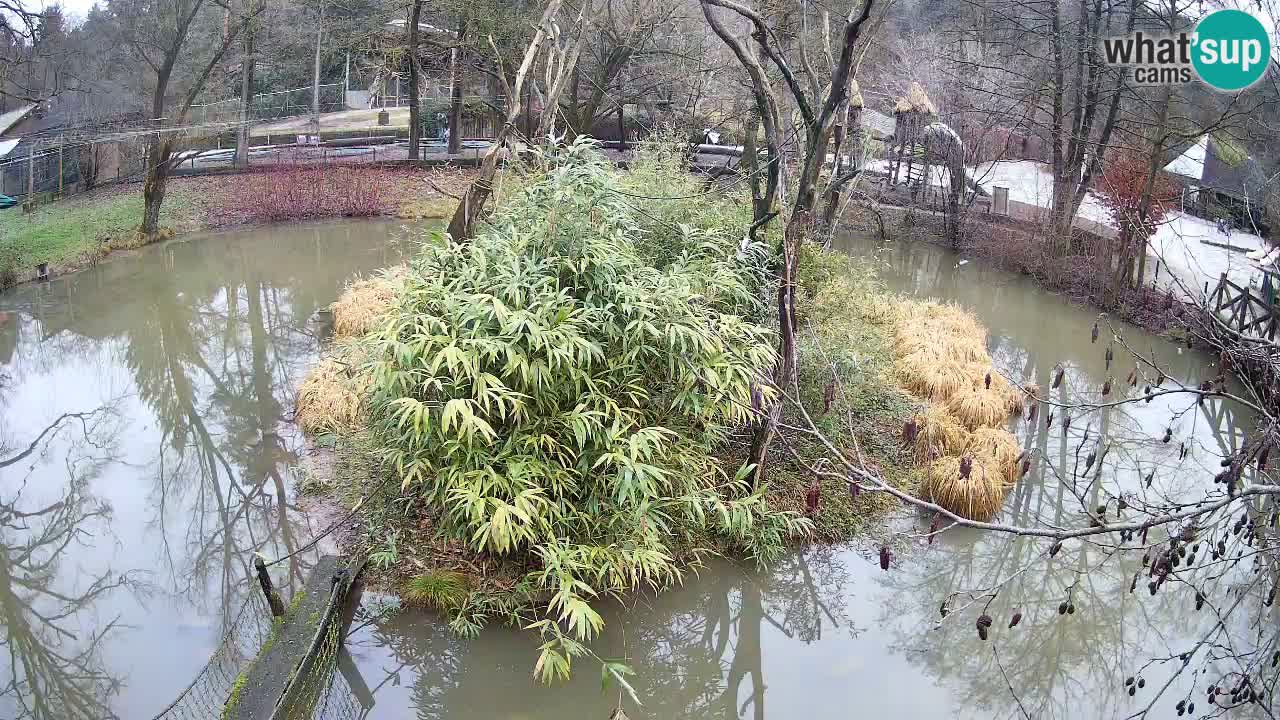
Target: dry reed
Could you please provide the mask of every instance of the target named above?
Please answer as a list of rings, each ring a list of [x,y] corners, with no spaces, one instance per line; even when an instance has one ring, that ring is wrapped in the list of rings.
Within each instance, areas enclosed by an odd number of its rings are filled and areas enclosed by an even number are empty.
[[[994,468],[1000,471],[1002,477],[1011,482],[1015,476],[1018,458],[1021,451],[1016,439],[1009,431],[996,428],[981,428],[968,435],[964,451],[978,459],[985,459]]]
[[[904,301],[898,308],[893,342],[898,376],[903,386],[929,403],[915,418],[917,428],[915,453],[918,461],[929,462],[922,490],[935,502],[953,512],[972,519],[987,520],[1000,511],[1005,494],[1016,476],[1019,449],[1015,437],[1003,428],[1011,415],[1022,412],[1024,399],[1030,389],[1012,384],[995,370],[986,348],[986,331],[971,313],[953,305],[930,302]],[[962,479],[960,471],[961,455],[972,457],[972,471]]]
[[[980,521],[989,520],[999,512],[1002,506],[1007,487],[1003,474],[989,461],[980,457],[973,457],[969,477],[962,477],[960,472],[961,458],[949,455],[936,460],[929,465],[921,485],[921,492],[931,501],[960,516]]]
[[[361,279],[351,282],[337,300],[331,305],[334,335],[339,338],[359,337],[376,328],[383,320],[394,303],[407,270],[404,266],[394,266],[371,278]]]
[[[310,371],[298,390],[295,419],[305,432],[317,433],[338,431],[354,427],[360,421],[362,404],[361,399],[367,380],[349,375],[350,365],[334,358],[324,358]]]
[[[942,406],[931,403],[913,418],[917,426],[915,449],[917,461],[921,462],[930,461],[948,454],[961,452],[969,442],[969,432]]]

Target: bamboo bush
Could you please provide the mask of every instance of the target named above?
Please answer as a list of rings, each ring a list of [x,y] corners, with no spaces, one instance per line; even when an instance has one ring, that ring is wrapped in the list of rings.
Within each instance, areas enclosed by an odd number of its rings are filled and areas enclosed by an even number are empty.
[[[716,455],[734,428],[748,421],[761,378],[775,362],[770,331],[750,319],[760,313],[759,249],[740,247],[741,227],[719,222],[672,224],[638,211],[614,169],[587,144],[579,141],[560,154],[539,157],[540,167],[466,244],[447,242],[425,247],[408,272],[387,321],[368,337],[371,418],[385,464],[446,534],[472,550],[510,558],[528,568],[523,587],[546,600],[544,614],[529,625],[545,637],[536,672],[544,682],[563,677],[604,622],[592,605],[597,598],[643,587],[662,588],[681,581],[683,562],[711,543],[724,543],[766,562],[778,553],[789,536],[807,531],[808,522],[795,514],[768,510],[763,489],[748,486],[744,470],[724,466]],[[656,262],[649,252],[664,237],[667,255]]]

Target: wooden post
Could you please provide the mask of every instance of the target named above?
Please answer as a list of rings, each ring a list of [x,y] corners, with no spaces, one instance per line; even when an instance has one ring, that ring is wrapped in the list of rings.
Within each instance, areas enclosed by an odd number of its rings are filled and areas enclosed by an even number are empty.
[[[255,556],[254,563],[256,572],[260,586],[269,605],[273,616],[280,617],[284,615],[285,609],[279,594],[275,591],[264,561],[260,556]]]
[[[59,189],[59,197],[62,196],[64,189],[64,180],[63,175],[64,167],[63,152],[64,146],[63,139],[60,135],[59,140],[58,155],[59,177],[58,185]]]
[[[28,170],[28,176],[27,201],[30,202],[34,199],[34,166],[35,142],[33,141],[29,149]]]

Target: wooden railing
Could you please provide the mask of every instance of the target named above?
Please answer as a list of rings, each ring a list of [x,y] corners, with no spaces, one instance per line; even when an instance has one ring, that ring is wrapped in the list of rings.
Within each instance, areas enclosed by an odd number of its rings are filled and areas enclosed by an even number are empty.
[[[1277,300],[1277,277],[1273,274],[1267,275],[1260,295],[1251,288],[1240,286],[1229,280],[1224,272],[1217,287],[1209,297],[1208,304],[1214,314],[1218,315],[1228,327],[1241,333],[1274,341],[1280,332],[1280,304]]]

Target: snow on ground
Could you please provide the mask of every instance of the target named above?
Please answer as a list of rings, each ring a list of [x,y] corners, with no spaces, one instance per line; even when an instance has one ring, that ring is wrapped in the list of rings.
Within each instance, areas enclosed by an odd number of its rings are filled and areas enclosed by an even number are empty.
[[[1053,175],[1045,164],[1033,161],[997,161],[981,164],[969,169],[976,181],[988,192],[992,192],[992,187],[1001,186],[1009,189],[1010,200],[1046,208],[1052,206]],[[1111,226],[1109,211],[1093,193],[1089,191],[1082,201],[1077,215],[1082,218]]]
[[[1157,287],[1198,299],[1203,295],[1205,282],[1209,283],[1210,293],[1215,288],[1222,274],[1226,274],[1230,280],[1242,286],[1261,282],[1261,273],[1256,264],[1246,258],[1245,252],[1259,248],[1263,241],[1255,235],[1235,230],[1228,235],[1219,231],[1213,222],[1175,211],[1167,221],[1161,224],[1149,242],[1152,260],[1159,260],[1162,268],[1155,280]],[[1204,242],[1233,246],[1236,250],[1230,250]]]
[[[1157,261],[1160,267],[1159,276],[1155,278],[1156,286],[1198,299],[1203,293],[1207,281],[1212,292],[1224,272],[1233,282],[1244,286],[1261,282],[1261,272],[1257,265],[1246,258],[1244,253],[1262,246],[1259,236],[1233,229],[1229,235],[1218,231],[1215,223],[1178,211],[1170,213],[1149,242],[1148,279],[1152,279]],[[989,193],[997,186],[1008,188],[1010,201],[1046,208],[1052,206],[1052,175],[1046,164],[1033,161],[996,161],[969,168],[970,176]],[[1114,227],[1109,211],[1094,193],[1089,192],[1082,201],[1077,217]],[[946,181],[946,171],[936,167],[931,174],[931,183],[942,185]],[[868,169],[888,173],[889,161],[879,160],[867,164]],[[1219,245],[1230,245],[1233,250]]]

